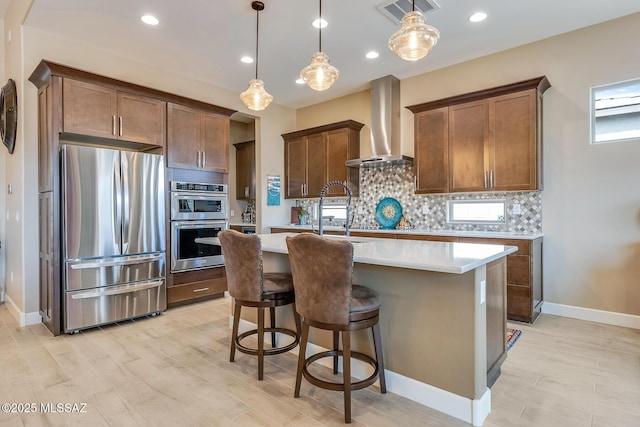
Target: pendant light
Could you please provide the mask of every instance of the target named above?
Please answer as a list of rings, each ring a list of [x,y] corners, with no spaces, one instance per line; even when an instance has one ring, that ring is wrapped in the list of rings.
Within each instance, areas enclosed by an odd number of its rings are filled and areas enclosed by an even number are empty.
[[[407,13],[401,21],[401,28],[390,37],[389,42],[389,48],[401,58],[408,61],[415,61],[421,59],[426,56],[437,43],[440,36],[439,31],[435,28],[426,24],[426,20],[423,14],[419,11],[415,11],[415,0],[412,1],[412,11]]]
[[[339,78],[339,73],[338,69],[330,65],[328,56],[322,52],[321,36],[322,30],[322,25],[319,25],[319,51],[312,56],[310,65],[304,68],[300,73],[300,75],[304,82],[311,88],[317,91],[322,91],[331,87]],[[322,20],[322,0],[319,0],[319,19]]]
[[[258,78],[258,49],[259,15],[259,11],[264,10],[264,3],[260,1],[253,1],[251,4],[252,9],[256,11],[256,41],[255,78],[250,81],[247,90],[239,95],[241,100],[249,109],[256,111],[264,110],[273,100],[273,96],[266,92],[263,81]]]

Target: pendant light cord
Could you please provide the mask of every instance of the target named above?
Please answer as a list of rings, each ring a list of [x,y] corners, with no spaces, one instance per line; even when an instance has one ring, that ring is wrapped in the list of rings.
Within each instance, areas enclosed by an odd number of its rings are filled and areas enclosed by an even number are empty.
[[[415,0],[413,0],[412,3],[412,11],[415,11]]]
[[[255,70],[256,68],[255,74],[255,78],[257,81],[258,77],[258,66],[259,62],[258,60],[258,56],[259,48],[258,50],[259,36],[259,9],[256,9],[256,65]]]
[[[322,0],[319,0],[319,52],[322,52]]]

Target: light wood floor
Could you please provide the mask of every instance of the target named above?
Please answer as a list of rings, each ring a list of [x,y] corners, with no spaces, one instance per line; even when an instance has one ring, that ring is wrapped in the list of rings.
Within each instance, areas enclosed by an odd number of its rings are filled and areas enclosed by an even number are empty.
[[[0,305],[0,402],[36,403],[39,412],[18,414],[0,412],[0,425],[117,426],[145,425],[150,426],[306,426],[343,425],[341,393],[315,389],[303,380],[301,399],[293,399],[295,355],[287,354],[268,358],[263,382],[256,381],[256,358],[239,353],[234,364],[228,362],[228,328],[229,300],[216,300],[169,310],[160,316],[82,332],[78,335],[54,337],[41,325],[19,328],[5,305]],[[510,326],[522,329],[523,335],[510,351],[501,376],[492,389],[492,412],[485,423],[487,427],[538,426],[605,426],[628,427],[640,425],[640,331],[546,315],[542,315],[533,326],[516,324]],[[390,393],[382,396],[375,387],[353,392],[353,426],[463,426],[467,424]],[[86,403],[85,413],[40,413],[40,403]]]

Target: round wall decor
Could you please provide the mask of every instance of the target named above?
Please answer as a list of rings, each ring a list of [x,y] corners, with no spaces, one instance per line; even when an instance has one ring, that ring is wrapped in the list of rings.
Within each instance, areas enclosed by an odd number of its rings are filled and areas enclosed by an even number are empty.
[[[18,118],[17,113],[17,94],[15,82],[13,79],[9,79],[6,85],[2,87],[0,94],[0,137],[11,155],[14,151]]]

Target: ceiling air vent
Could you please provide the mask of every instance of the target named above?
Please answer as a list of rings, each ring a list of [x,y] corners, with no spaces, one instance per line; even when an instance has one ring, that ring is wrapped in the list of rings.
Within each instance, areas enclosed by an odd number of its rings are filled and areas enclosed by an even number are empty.
[[[399,25],[406,13],[412,11],[412,0],[392,0],[390,1],[386,1],[376,7],[383,14],[395,23]],[[415,9],[425,14],[438,9],[441,7],[433,0],[415,0]]]

